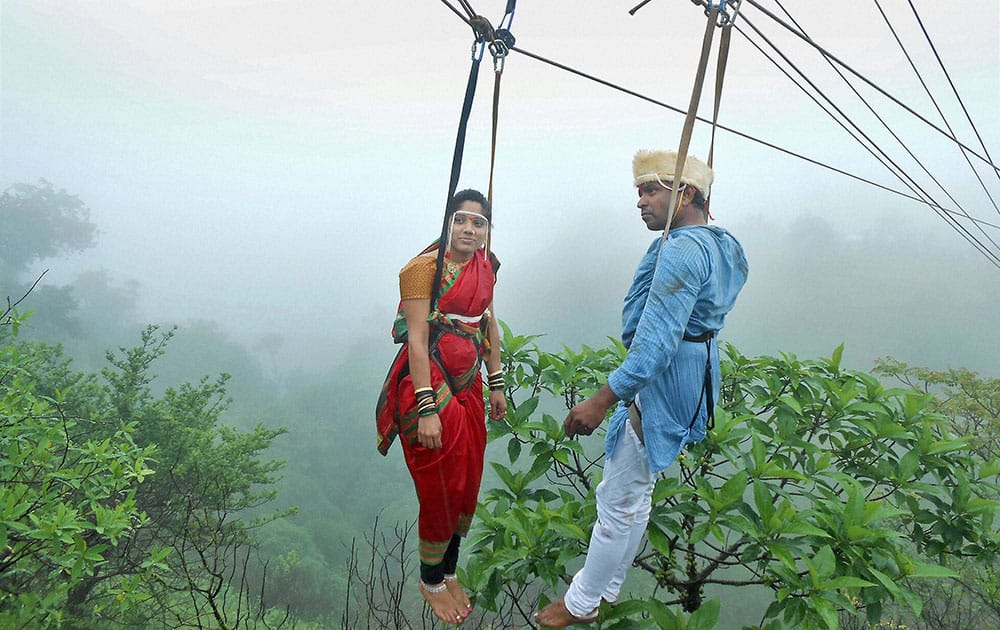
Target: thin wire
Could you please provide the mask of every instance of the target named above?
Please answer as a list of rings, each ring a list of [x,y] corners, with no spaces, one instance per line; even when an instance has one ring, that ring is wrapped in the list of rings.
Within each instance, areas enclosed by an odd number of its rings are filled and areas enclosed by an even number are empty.
[[[762,12],[783,27],[807,43],[876,90],[939,133],[960,146],[995,170],[1000,174],[1000,166],[995,165],[991,160],[981,155],[939,127],[876,84],[866,77],[862,75],[844,62],[767,9],[763,7],[755,0],[747,0],[747,2]]]
[[[941,207],[926,190],[922,187],[911,177],[862,130],[821,90],[781,51],[744,14],[742,22],[751,28],[793,69],[825,100],[880,153],[904,176],[929,200],[934,202],[933,206]],[[974,235],[951,216],[935,210],[937,214],[970,243],[991,259],[994,265],[1000,268],[1000,254],[992,252]],[[742,28],[737,24],[737,31],[750,40]],[[963,213],[967,218],[971,218],[967,213]],[[768,56],[768,60],[775,61]],[[798,87],[803,87],[795,82]]]
[[[908,1],[915,17],[949,84],[967,119],[981,145],[986,156],[992,159],[976,125],[973,121],[970,114],[938,52],[916,9],[911,0]],[[999,214],[1000,209],[987,190],[987,194]],[[985,184],[980,180],[979,180],[985,191],[986,189]],[[1000,180],[1000,171],[995,172]],[[943,120],[945,115],[941,114]],[[976,174],[978,179],[978,171]]]
[[[925,173],[960,211],[967,218],[971,218],[965,209],[944,186],[930,171],[923,163],[892,129],[875,109],[859,91],[855,87],[833,62],[828,58],[824,57],[831,67],[844,82],[890,134]],[[782,5],[780,0],[775,0],[776,3],[786,15],[804,35],[805,31],[801,26],[791,15],[787,9]],[[995,240],[980,227],[978,229],[987,240],[992,244],[996,251],[1000,252],[1000,244],[999,246]],[[899,170],[904,175],[912,182],[915,184],[915,180],[909,175],[897,164],[894,161],[893,163]],[[888,156],[880,147],[878,147],[866,134],[865,136],[881,154]],[[921,187],[920,190],[927,198],[933,200],[929,194]],[[941,217],[947,221],[952,219],[943,215],[939,211],[938,213]],[[859,128],[853,122],[848,119],[848,120],[855,128]],[[764,38],[773,48],[777,49],[772,43]],[[790,61],[783,55],[782,55],[789,64],[792,65]],[[760,31],[751,25],[760,35]],[[795,68],[798,73],[803,74],[796,68]],[[949,125],[948,130],[953,132]],[[1000,262],[1000,257],[997,257],[998,262]],[[906,53],[905,47],[903,51],[905,55]],[[824,94],[823,98],[827,98]],[[968,162],[968,158],[966,155],[966,159]],[[976,172],[974,168],[972,172]],[[947,126],[947,121],[944,122]],[[969,162],[970,166],[971,169],[971,162]],[[813,86],[817,91],[819,90]],[[846,116],[841,112],[842,115]]]
[[[915,187],[905,181],[901,175],[902,169],[895,164],[888,162],[884,152],[880,155],[876,152],[877,146],[868,136],[859,136],[857,132],[848,127],[836,114],[851,122],[841,110],[832,111],[811,92],[807,89],[787,70],[756,42],[737,26],[737,29],[746,39],[753,46],[811,100],[849,135],[916,195],[918,192]],[[821,96],[826,97],[816,86],[810,83],[811,87]],[[912,197],[913,199],[927,203],[925,199],[918,197]],[[793,64],[789,64],[793,69],[798,70]],[[774,47],[766,38],[762,38]]]
[[[737,136],[820,167],[910,200],[924,204],[937,211],[967,219],[974,224],[987,226],[996,229],[1000,229],[999,225],[946,208],[932,201],[900,191],[777,145],[719,123],[717,128]],[[511,50],[556,68],[592,81],[650,103],[681,114],[686,114],[686,111],[619,85],[515,46]],[[463,16],[446,0],[440,0],[470,27],[470,21]],[[957,143],[981,160],[986,161],[974,151],[959,143]],[[872,83],[851,69],[847,69],[867,83]],[[695,119],[708,125],[712,122],[699,116]],[[992,254],[976,247],[989,258]],[[820,47],[810,41],[811,45],[824,52]],[[829,56],[842,65],[847,66],[831,55]],[[997,169],[990,161],[986,163]],[[998,262],[989,261],[999,267]],[[892,99],[891,95],[885,94]],[[905,105],[899,104],[907,109]]]
[[[440,0],[444,4],[461,19],[468,25],[471,26],[470,19],[464,15],[447,0]]]
[[[928,204],[927,200],[917,197],[841,169],[753,136],[722,124],[718,124],[717,128],[734,135],[820,167],[910,200],[926,204],[950,214],[957,214],[974,222],[998,229],[1000,226],[980,219],[965,217],[961,213],[933,204]],[[535,60],[647,102],[683,115],[685,110],[608,81],[529,51],[521,47],[514,46],[511,50]],[[711,125],[711,120],[699,116],[696,120]]]
[[[628,11],[630,15],[633,15],[651,1],[652,0],[643,0],[642,2],[630,10]]]
[[[468,1],[469,0],[459,0],[459,2],[466,11],[467,14],[470,19],[475,18],[477,14]]]
[[[935,99],[923,77],[913,61],[910,55],[897,33],[891,22],[881,6],[878,0],[875,0],[875,4],[879,11],[885,23],[889,29],[903,54],[931,102],[934,106],[948,130],[948,131],[954,135],[954,131],[947,118]],[[988,198],[996,211],[1000,214],[1000,207],[998,207],[996,202],[969,158],[965,151],[960,152]],[[910,154],[931,178],[945,193],[954,204],[964,211],[960,204],[954,198],[951,194],[947,192],[937,179],[933,177],[930,173],[916,157],[907,149]],[[1000,250],[1000,246],[980,227],[979,229],[988,240],[996,247]],[[930,40],[925,29],[924,33],[933,49],[933,44]],[[956,97],[961,101],[956,92]],[[990,157],[987,151],[986,156]],[[982,148],[986,149],[985,144]],[[978,130],[976,134],[978,138]],[[970,119],[970,124],[973,124]],[[945,73],[947,77],[946,69]],[[961,106],[964,108],[964,104]],[[919,20],[919,15],[917,19]]]

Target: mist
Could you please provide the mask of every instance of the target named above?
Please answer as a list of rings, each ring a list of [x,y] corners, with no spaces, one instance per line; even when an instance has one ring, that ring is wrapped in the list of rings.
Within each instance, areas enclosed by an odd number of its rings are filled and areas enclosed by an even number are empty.
[[[3,5],[2,183],[45,179],[86,202],[100,231],[97,246],[68,259],[44,261],[45,282],[59,287],[95,270],[135,293],[135,323],[209,323],[265,360],[270,370],[323,372],[341,364],[358,344],[392,353],[387,333],[396,305],[396,271],[438,232],[468,55],[465,27],[440,7],[410,7],[375,26],[356,8],[295,3],[271,7],[235,2],[125,5],[41,3]],[[750,280],[723,336],[748,353],[826,354],[843,342],[849,363],[866,368],[877,355],[996,372],[998,269],[925,206],[723,133],[717,140],[713,212],[745,245],[751,264]],[[497,312],[518,332],[542,335],[551,346],[595,344],[618,334],[620,302],[639,257],[652,237],[637,218],[629,169],[634,150],[674,144],[681,117],[513,55],[506,65],[496,170],[494,247],[503,262],[497,296]],[[879,164],[737,42],[720,121],[897,188]],[[598,14],[578,17],[577,29],[550,33],[556,6],[520,11],[519,43],[675,102],[686,102],[690,78],[664,82],[656,69],[664,43],[617,7],[592,8]],[[988,148],[997,144],[1000,50],[989,20],[948,15],[952,29],[937,34]],[[809,27],[852,63],[878,54],[866,70],[909,97],[916,87],[874,23],[843,33],[837,14],[816,12]],[[933,132],[896,113],[895,122],[974,216],[995,222],[997,216],[955,150]],[[470,128],[461,186],[485,189],[488,176],[488,83],[484,78]],[[670,40],[671,70],[687,68],[698,40],[697,15],[673,15],[675,29],[689,34]],[[958,27],[983,30],[978,53],[955,45]],[[709,133],[699,125],[691,151],[704,157]],[[668,9],[649,7],[644,20],[664,19]],[[418,40],[413,24],[431,27]],[[621,49],[593,45],[629,41]]]

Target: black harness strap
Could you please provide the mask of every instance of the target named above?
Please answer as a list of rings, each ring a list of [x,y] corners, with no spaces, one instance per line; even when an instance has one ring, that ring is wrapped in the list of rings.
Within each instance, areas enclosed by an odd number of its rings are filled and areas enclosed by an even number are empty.
[[[503,67],[503,62],[508,52],[515,45],[515,40],[510,30],[517,0],[508,0],[505,14],[499,29],[494,29],[487,19],[474,13],[470,4],[465,0],[460,0],[470,17],[468,23],[472,29],[475,37],[472,47],[472,62],[458,129],[445,208],[445,213],[439,240],[437,263],[430,304],[430,312],[435,311],[440,293],[440,285],[450,222],[447,209],[456,191],[460,175],[465,143],[467,125],[474,99],[480,63],[485,49],[489,47],[494,63],[496,77],[494,89],[493,108],[493,121],[488,199],[492,202],[498,116],[500,80]],[[490,251],[490,233],[488,233],[486,246],[487,258]]]
[[[708,331],[699,335],[691,335],[684,333],[682,341],[698,343],[704,343],[706,348],[706,365],[702,389],[692,418],[689,424],[688,431],[694,426],[702,405],[702,401],[706,401],[707,423],[707,429],[714,429],[714,408],[715,404],[712,378],[711,353],[711,341],[715,335],[715,331]],[[642,414],[634,400],[627,403],[626,407],[635,407],[640,419]]]
[[[472,62],[458,129],[446,202],[446,208],[455,193],[460,176],[467,126],[475,94],[479,68],[482,56],[483,40],[478,34],[473,46]],[[444,257],[448,235],[449,222],[446,210],[439,241],[435,278],[432,287],[430,311],[434,313],[440,293],[441,276],[444,265]],[[478,46],[480,52],[475,52]]]
[[[711,341],[715,335],[715,331],[708,331],[700,335],[695,336],[684,333],[683,340],[689,342],[704,343],[706,350],[706,364],[702,390],[696,407],[688,428],[691,429],[696,421],[704,399],[706,404],[707,422],[707,427],[709,430],[714,429],[715,424],[714,419],[714,395],[712,377],[711,352]]]

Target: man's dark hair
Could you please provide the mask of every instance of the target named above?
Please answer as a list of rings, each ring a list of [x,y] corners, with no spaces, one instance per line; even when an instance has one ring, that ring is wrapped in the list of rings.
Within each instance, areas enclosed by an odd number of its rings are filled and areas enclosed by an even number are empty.
[[[706,200],[702,192],[696,188],[695,191],[695,195],[692,201],[692,204],[704,212],[705,208]]]
[[[492,223],[492,211],[490,203],[482,193],[473,189],[466,189],[456,193],[450,201],[447,207],[447,214],[451,215],[466,201],[471,201],[479,203],[482,207],[484,216]]]

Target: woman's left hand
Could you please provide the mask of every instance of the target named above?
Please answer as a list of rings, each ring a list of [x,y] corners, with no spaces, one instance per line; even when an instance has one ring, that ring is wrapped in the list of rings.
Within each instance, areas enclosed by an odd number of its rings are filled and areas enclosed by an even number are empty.
[[[497,421],[503,419],[506,413],[507,406],[507,402],[503,391],[491,391],[489,396],[490,406],[489,415],[491,420]]]

